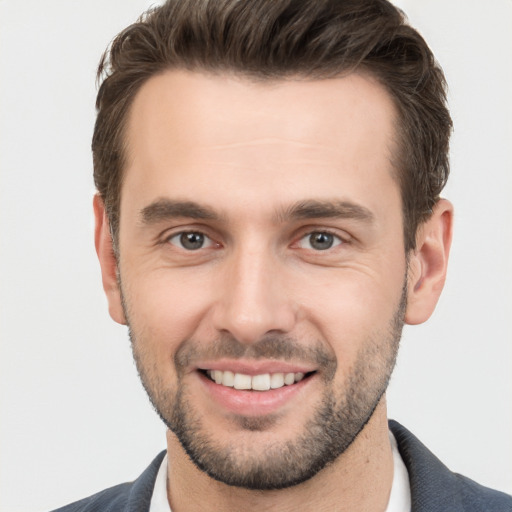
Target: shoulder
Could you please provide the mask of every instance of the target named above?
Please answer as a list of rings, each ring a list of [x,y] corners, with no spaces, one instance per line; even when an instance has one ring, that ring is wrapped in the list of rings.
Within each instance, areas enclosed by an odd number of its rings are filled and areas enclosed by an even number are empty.
[[[454,474],[459,483],[459,491],[461,496],[461,500],[469,511],[504,512],[512,512],[512,496],[483,486],[464,476],[458,474]]]
[[[127,512],[131,511],[144,512],[148,510],[150,504],[157,473],[165,454],[165,450],[157,456],[140,476],[135,481],[124,483],[108,488],[93,495],[55,510],[52,512]]]
[[[93,495],[67,505],[52,512],[111,512],[124,510],[126,506],[133,483],[124,483],[104,490]]]
[[[409,473],[413,510],[420,512],[443,512],[447,510],[455,512],[512,512],[512,496],[483,486],[461,475],[452,472],[410,432],[400,424],[391,420],[389,426],[396,439],[399,451]]]

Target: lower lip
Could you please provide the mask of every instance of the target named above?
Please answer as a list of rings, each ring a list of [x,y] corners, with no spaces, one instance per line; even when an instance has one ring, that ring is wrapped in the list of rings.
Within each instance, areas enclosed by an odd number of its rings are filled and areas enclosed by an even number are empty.
[[[271,414],[277,412],[291,401],[309,385],[315,376],[309,376],[297,383],[276,389],[272,389],[265,391],[237,390],[231,387],[227,387],[216,383],[200,372],[197,372],[201,381],[210,397],[224,409],[229,412],[239,415],[248,416],[258,416]]]

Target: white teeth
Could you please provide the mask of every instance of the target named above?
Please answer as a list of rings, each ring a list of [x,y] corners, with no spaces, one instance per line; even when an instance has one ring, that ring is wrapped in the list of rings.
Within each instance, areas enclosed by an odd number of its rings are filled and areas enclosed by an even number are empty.
[[[240,390],[248,390],[252,388],[252,380],[251,376],[243,374],[237,373],[234,376],[234,388]]]
[[[282,373],[276,373],[271,375],[270,380],[270,386],[273,390],[274,389],[280,388],[284,386],[284,374]]]
[[[230,371],[224,371],[223,374],[222,381],[222,385],[229,387],[233,387],[234,385],[234,373]]]
[[[235,373],[231,371],[211,370],[207,370],[206,373],[213,381],[227,387],[233,387],[238,390],[247,390],[266,391],[270,389],[278,389],[286,385],[291,385],[300,381],[304,378],[305,374],[301,372],[293,373],[285,373],[261,374],[253,376],[239,373]]]
[[[286,373],[284,377],[284,384],[286,385],[290,385],[295,383],[295,374],[293,373]]]
[[[270,375],[268,374],[263,374],[261,375],[257,375],[252,377],[252,389],[254,390],[265,391],[270,389]]]

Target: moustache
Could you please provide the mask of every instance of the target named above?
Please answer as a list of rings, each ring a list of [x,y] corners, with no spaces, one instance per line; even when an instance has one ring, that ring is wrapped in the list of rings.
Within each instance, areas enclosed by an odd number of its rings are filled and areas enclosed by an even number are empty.
[[[226,332],[220,335],[213,341],[207,343],[192,339],[184,340],[180,345],[174,356],[174,362],[178,371],[194,366],[197,361],[204,360],[232,359],[257,360],[264,359],[290,361],[312,364],[327,375],[334,374],[337,364],[336,358],[333,352],[329,350],[319,341],[313,342],[306,345],[289,336],[277,334],[268,334],[255,342],[249,344],[241,342]]]

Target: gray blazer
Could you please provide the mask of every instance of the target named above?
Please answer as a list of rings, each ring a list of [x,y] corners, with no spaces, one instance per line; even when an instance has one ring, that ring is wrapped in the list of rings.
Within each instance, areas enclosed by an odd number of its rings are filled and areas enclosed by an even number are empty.
[[[389,426],[395,436],[399,450],[409,474],[412,498],[412,512],[512,512],[512,496],[484,487],[465,477],[450,471],[412,434],[397,422],[390,420]],[[166,451],[159,454],[145,471],[133,482],[121,484],[107,489],[87,498],[58,509],[53,512],[148,512],[157,473]]]

